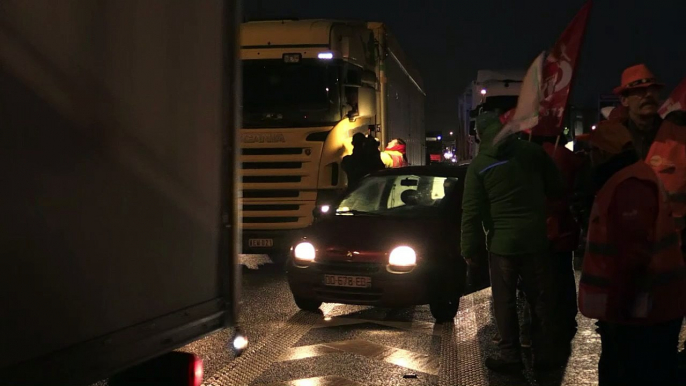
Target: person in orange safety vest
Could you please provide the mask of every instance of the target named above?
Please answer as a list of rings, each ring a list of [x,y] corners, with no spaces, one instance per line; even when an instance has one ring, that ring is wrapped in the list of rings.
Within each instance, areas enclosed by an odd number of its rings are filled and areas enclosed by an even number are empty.
[[[579,310],[586,317],[599,320],[602,349],[599,364],[599,385],[677,385],[678,370],[677,347],[683,317],[686,313],[686,269],[679,245],[679,240],[671,215],[671,208],[658,177],[646,163],[641,161],[635,151],[631,135],[627,129],[617,121],[603,121],[595,131],[577,138],[589,141],[594,168],[593,179],[598,189],[591,211],[586,250],[579,287]]]
[[[404,140],[398,138],[390,141],[387,146],[385,150],[381,153],[383,164],[388,168],[394,168],[406,166],[408,165],[406,154],[406,144]]]

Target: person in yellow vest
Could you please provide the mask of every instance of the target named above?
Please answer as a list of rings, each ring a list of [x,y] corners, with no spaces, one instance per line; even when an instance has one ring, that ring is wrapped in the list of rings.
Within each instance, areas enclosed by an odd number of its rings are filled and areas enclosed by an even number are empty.
[[[653,169],[640,159],[635,150],[630,132],[618,121],[605,121],[589,134],[577,138],[591,144],[591,159],[594,168],[593,180],[597,190],[590,216],[586,250],[579,287],[579,310],[585,316],[599,321],[602,350],[598,367],[600,385],[678,385],[678,369],[677,347],[683,318],[686,313],[686,270],[666,193]]]
[[[381,157],[384,164],[387,168],[394,168],[406,166],[408,165],[406,154],[406,144],[404,140],[398,138],[390,141],[387,146],[385,150],[381,153]]]

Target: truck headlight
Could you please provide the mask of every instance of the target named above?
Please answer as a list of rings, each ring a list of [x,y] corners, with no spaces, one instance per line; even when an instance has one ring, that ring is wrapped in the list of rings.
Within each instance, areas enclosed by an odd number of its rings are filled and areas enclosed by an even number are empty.
[[[306,261],[314,261],[315,257],[315,248],[311,243],[307,242],[302,242],[297,244],[294,250],[294,257],[299,260]]]
[[[389,256],[389,265],[393,266],[404,267],[410,267],[416,265],[416,252],[411,247],[405,246],[399,246],[392,250]]]

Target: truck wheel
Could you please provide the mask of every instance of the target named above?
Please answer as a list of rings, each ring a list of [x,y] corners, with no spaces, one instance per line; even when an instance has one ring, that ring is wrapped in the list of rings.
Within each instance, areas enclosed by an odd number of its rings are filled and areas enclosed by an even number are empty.
[[[301,310],[313,312],[318,311],[320,306],[322,305],[322,302],[316,300],[303,298],[296,296],[294,296],[294,300],[296,304]]]
[[[452,321],[455,317],[459,308],[459,298],[456,300],[449,301],[447,300],[436,301],[429,304],[431,313],[438,323]]]

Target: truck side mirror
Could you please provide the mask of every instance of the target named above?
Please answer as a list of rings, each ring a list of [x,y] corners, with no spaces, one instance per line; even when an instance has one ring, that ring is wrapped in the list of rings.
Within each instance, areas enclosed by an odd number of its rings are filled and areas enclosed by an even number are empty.
[[[365,117],[370,117],[376,115],[376,89],[369,87],[361,87],[358,91],[358,116]]]

